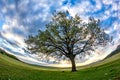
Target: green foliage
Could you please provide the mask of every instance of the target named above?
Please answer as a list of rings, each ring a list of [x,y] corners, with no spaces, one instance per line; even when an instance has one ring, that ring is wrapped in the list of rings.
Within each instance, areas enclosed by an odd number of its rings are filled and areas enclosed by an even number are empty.
[[[105,38],[106,34],[107,35],[104,31],[105,30],[100,29],[99,25],[100,21],[101,20],[95,20],[94,18],[90,18],[88,22],[89,23],[82,22],[81,18],[77,15],[74,17],[70,16],[68,11],[64,12],[58,12],[53,15],[52,20],[51,22],[46,25],[46,30],[44,31],[39,30],[37,35],[35,36],[29,36],[29,37],[26,41],[26,42],[28,45],[28,49],[34,52],[41,52],[45,54],[45,53],[49,54],[54,53],[65,55],[66,57],[70,57],[71,54],[75,56],[78,54],[80,54],[81,52],[85,52],[84,53],[88,51],[93,50],[92,47],[92,46],[96,46],[104,43],[104,44],[108,42],[106,41],[110,39],[109,38]]]
[[[83,22],[79,16],[77,15],[74,17],[70,16],[69,12],[67,11],[65,12],[58,12],[53,15],[52,20],[51,22],[46,25],[46,29],[45,31],[39,30],[38,34],[35,36],[29,36],[29,37],[26,41],[26,42],[28,45],[28,49],[32,51],[33,53],[40,52],[44,54],[52,54],[60,56],[65,56],[70,59],[70,60],[72,64],[72,69],[75,68],[75,63],[74,59],[76,55],[83,53],[88,53],[92,50],[93,51],[96,46],[100,45],[104,45],[108,43],[109,39],[109,35],[108,35],[101,29],[99,25],[100,21],[101,20],[95,20],[94,18],[90,18],[88,22],[88,23]]]

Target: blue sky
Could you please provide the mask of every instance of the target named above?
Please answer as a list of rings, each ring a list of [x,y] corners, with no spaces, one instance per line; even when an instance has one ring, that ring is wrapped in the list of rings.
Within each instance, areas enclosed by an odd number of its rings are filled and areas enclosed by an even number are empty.
[[[50,20],[53,12],[56,11],[63,11],[67,10],[71,13],[69,14],[74,17],[76,13],[77,14],[80,15],[83,20],[86,21],[87,21],[89,17],[95,17],[96,19],[100,19],[102,22],[103,23],[101,27],[109,34],[114,37],[114,40],[116,44],[118,44],[120,37],[120,7],[117,6],[120,5],[120,1],[118,0],[0,0],[0,48],[4,48],[4,49],[16,54],[24,55],[27,53],[24,53],[23,48],[27,47],[26,46],[25,42],[24,44],[24,40],[28,35],[32,34],[36,34],[39,29],[45,29],[45,24],[47,24]]]

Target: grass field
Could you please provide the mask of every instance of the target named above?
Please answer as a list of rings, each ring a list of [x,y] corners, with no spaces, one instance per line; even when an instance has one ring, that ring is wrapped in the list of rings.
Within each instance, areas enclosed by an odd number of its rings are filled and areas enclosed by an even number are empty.
[[[21,62],[12,57],[12,58],[7,55],[3,54],[0,54],[0,80],[120,80],[120,53],[117,54],[111,57],[100,62],[98,62],[94,64],[87,66],[80,67],[76,68],[79,70],[76,72],[70,72],[70,69],[62,69],[56,68],[40,67],[27,64]]]

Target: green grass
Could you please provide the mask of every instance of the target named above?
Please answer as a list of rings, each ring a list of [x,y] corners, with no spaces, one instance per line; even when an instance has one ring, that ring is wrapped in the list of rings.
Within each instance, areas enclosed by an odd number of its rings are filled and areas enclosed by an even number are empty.
[[[4,54],[0,54],[0,80],[120,80],[120,53],[118,54],[117,54],[111,57],[100,62],[98,62],[94,64],[87,66],[80,67],[76,68],[79,70],[76,72],[70,72],[70,69],[49,68],[50,67],[40,67],[27,64],[26,64],[15,59],[10,57],[10,56]]]

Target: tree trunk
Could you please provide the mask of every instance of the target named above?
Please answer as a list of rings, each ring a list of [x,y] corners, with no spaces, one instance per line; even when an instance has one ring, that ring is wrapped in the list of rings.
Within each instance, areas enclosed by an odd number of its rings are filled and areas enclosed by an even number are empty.
[[[70,71],[74,72],[77,71],[76,68],[75,59],[74,61],[75,57],[73,56],[70,58],[72,66],[72,70]]]

